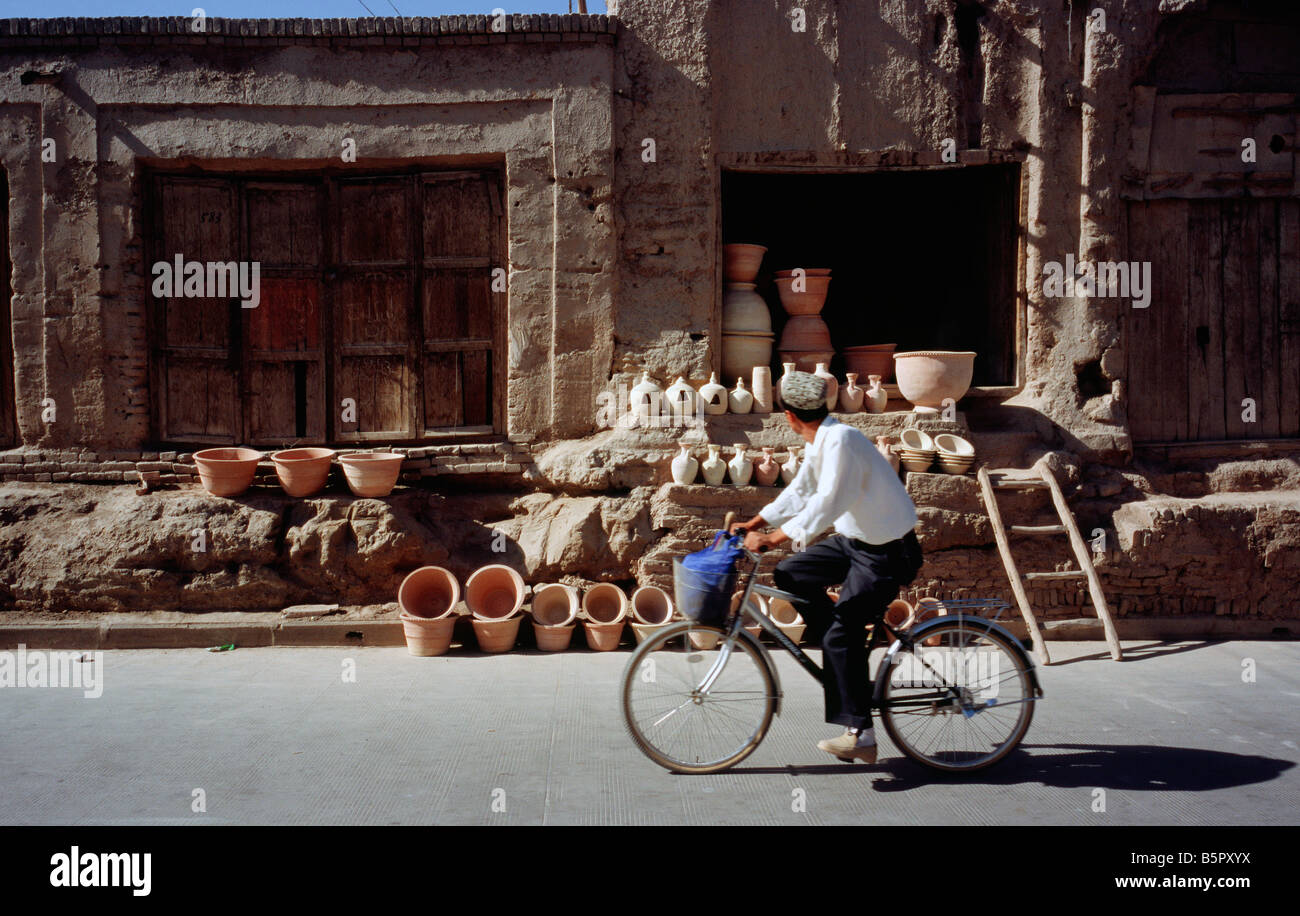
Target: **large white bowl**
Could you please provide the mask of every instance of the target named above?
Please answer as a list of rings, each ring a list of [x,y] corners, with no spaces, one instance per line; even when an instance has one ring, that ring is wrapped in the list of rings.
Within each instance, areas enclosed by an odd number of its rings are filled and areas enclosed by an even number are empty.
[[[917,413],[939,413],[945,399],[951,399],[955,404],[966,394],[973,378],[973,363],[976,353],[972,351],[913,351],[894,354],[896,380],[901,395],[912,404]]]

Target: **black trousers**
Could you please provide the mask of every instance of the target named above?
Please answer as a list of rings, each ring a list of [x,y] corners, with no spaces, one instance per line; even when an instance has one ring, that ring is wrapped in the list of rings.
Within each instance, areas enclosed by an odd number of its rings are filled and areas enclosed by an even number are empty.
[[[869,677],[865,630],[866,624],[880,619],[901,588],[913,582],[923,562],[915,532],[909,532],[901,538],[882,545],[873,545],[836,534],[781,562],[774,571],[775,586],[810,601],[808,607],[800,609],[808,625],[808,642],[820,635],[823,657],[826,722],[861,728],[871,727],[872,686]],[[839,600],[833,603],[826,594],[826,588],[842,584]]]

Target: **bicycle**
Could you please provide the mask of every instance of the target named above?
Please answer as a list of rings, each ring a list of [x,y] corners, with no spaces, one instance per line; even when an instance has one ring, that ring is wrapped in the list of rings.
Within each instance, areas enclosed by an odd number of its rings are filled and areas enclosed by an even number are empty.
[[[824,671],[750,601],[754,593],[791,602],[797,609],[808,604],[798,596],[755,582],[762,557],[747,550],[741,551],[752,564],[742,596],[719,628],[688,620],[671,625],[647,639],[632,655],[623,678],[622,705],[625,725],[636,746],[654,762],[677,773],[704,774],[724,771],[748,757],[765,738],[773,716],[780,714],[783,696],[777,670],[765,646],[743,627],[751,618],[820,682]],[[897,630],[881,618],[873,627],[867,648],[868,665],[882,631],[892,637],[874,679],[872,707],[878,711],[890,738],[908,758],[939,771],[966,773],[984,769],[1003,759],[1020,743],[1032,719],[1034,704],[1043,694],[1032,660],[1015,637],[996,621],[1010,605],[998,600],[968,599],[944,602],[950,614]],[[961,683],[969,670],[977,683]],[[999,613],[991,619],[979,615],[990,609]]]

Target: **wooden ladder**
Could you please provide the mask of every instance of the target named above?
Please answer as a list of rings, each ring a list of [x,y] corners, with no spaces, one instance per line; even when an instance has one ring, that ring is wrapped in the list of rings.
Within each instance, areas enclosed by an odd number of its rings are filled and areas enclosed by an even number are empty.
[[[1050,665],[1050,656],[1029,602],[1023,580],[1036,581],[1085,579],[1093,605],[1102,624],[1112,658],[1117,661],[1122,660],[1122,650],[1098,575],[1093,565],[1089,551],[1054,474],[1044,460],[1040,459],[1029,472],[1030,476],[1016,476],[1008,471],[1000,471],[991,476],[986,468],[981,467],[977,474],[985,507],[992,525],[997,545],[1019,608],[1027,626],[1034,650],[1041,664]],[[1008,530],[1011,534],[1026,535],[1067,534],[1080,569],[1060,572],[1030,572],[1021,577],[1010,549]],[[1008,529],[1004,527],[995,494],[996,489],[1046,489],[1050,493],[1060,524],[1032,526],[1013,525]]]

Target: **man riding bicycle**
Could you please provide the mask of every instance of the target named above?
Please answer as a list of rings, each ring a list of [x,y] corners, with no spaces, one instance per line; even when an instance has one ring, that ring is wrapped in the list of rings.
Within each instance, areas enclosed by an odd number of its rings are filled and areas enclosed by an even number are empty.
[[[820,741],[817,747],[843,760],[876,761],[877,752],[872,721],[865,624],[879,621],[901,588],[913,582],[923,562],[914,529],[918,520],[914,505],[890,463],[860,431],[832,418],[826,406],[826,380],[806,372],[790,372],[781,381],[779,396],[788,423],[808,444],[805,460],[790,484],[756,516],[731,530],[746,529],[745,548],[754,551],[792,541],[796,553],[782,561],[773,572],[775,585],[810,602],[803,613],[812,635],[820,634],[824,657],[825,721],[846,726],[844,735]],[[804,544],[833,525],[835,534],[804,550]],[[842,584],[838,600],[832,603],[825,589]],[[776,528],[769,534],[758,531],[764,525]]]

